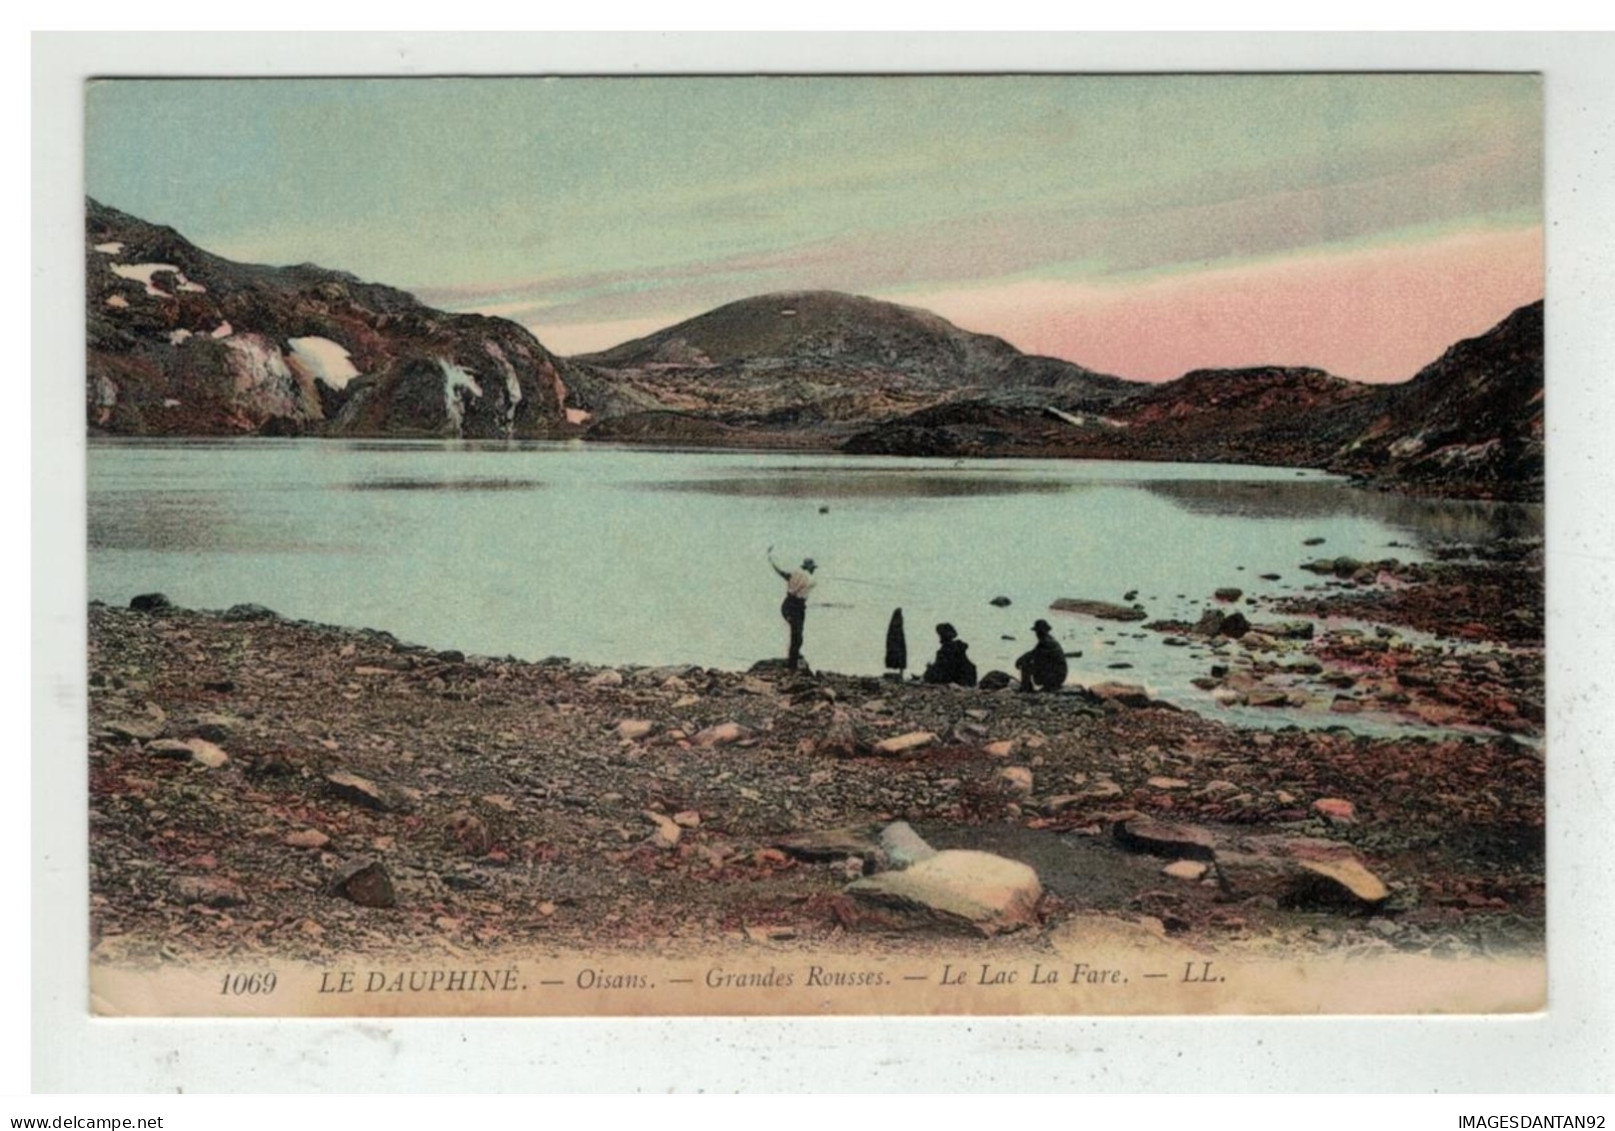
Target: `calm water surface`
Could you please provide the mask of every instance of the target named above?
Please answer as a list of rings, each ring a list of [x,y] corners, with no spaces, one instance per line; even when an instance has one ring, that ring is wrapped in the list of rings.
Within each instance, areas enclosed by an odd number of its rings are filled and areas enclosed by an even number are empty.
[[[1046,616],[1069,652],[1075,680],[1117,678],[1148,684],[1158,695],[1227,716],[1187,682],[1210,666],[1203,650],[1165,647],[1156,632],[1047,611],[1059,596],[1119,600],[1132,589],[1152,618],[1196,619],[1220,586],[1273,596],[1318,583],[1296,564],[1321,556],[1425,558],[1440,543],[1540,532],[1540,509],[1410,500],[1355,490],[1319,473],[1269,468],[1069,461],[959,461],[671,451],[574,445],[229,440],[225,441],[92,441],[88,464],[89,597],[121,604],[137,593],[160,590],[185,607],[214,608],[255,601],[292,618],[379,629],[433,647],[535,659],[557,654],[597,664],[694,664],[735,669],[784,652],[786,628],[777,611],[784,587],[764,559],[769,545],[788,567],[811,555],[821,567],[807,617],[805,655],[817,668],[879,674],[891,610],[904,609],[911,669],[919,670],[935,651],[934,624],[945,619],[957,627],[980,671],[1007,669],[1032,642],[1031,621]],[[1241,721],[1309,721],[1241,711]]]

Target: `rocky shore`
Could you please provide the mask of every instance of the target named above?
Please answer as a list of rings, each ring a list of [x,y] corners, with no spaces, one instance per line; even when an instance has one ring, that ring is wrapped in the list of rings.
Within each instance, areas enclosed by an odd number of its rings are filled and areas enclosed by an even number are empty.
[[[766,662],[748,674],[688,667],[612,668],[429,651],[377,631],[292,622],[251,604],[215,613],[179,609],[154,596],[126,610],[91,604],[89,752],[92,958],[125,965],[245,954],[321,962],[349,953],[645,950],[760,944],[788,948],[1027,944],[1076,922],[1103,922],[1208,952],[1411,953],[1455,958],[1541,950],[1544,912],[1541,723],[1540,553],[1528,550],[1424,565],[1330,563],[1336,588],[1305,596],[1291,614],[1351,616],[1353,628],[1290,636],[1251,625],[1234,600],[1198,625],[1147,625],[1224,651],[1216,684],[1254,704],[1267,685],[1303,677],[1344,697],[1471,731],[1442,738],[1354,735],[1348,706],[1331,729],[1242,730],[1113,683],[1032,696],[784,670]],[[1396,625],[1438,633],[1447,643],[1410,643]]]

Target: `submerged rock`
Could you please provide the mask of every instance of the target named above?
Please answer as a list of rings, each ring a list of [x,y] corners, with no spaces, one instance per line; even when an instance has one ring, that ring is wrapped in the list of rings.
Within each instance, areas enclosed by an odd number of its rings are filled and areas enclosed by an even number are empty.
[[[1074,613],[1104,619],[1128,622],[1143,620],[1147,615],[1143,609],[1136,606],[1118,604],[1099,600],[1068,598],[1060,598],[1053,601],[1049,607],[1055,611]]]

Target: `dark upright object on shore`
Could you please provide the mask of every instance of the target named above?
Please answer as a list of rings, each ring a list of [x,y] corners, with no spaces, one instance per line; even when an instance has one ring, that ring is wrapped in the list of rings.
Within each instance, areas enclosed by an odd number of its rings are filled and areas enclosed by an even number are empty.
[[[1039,619],[1032,627],[1039,640],[1035,648],[1016,659],[1016,666],[1021,675],[1021,690],[1028,692],[1035,690],[1052,691],[1059,689],[1066,680],[1068,669],[1062,648],[1051,634],[1051,627],[1046,621]]]
[[[967,657],[968,645],[957,638],[957,632],[951,624],[945,623],[936,626],[940,644],[935,660],[926,667],[923,677],[924,682],[936,684],[952,684],[974,688],[977,681],[976,667]]]
[[[899,678],[907,666],[907,657],[906,638],[902,610],[898,608],[893,611],[887,630],[885,648],[885,669],[898,673]]]
[[[813,586],[811,575],[816,569],[816,564],[811,557],[804,560],[800,569],[795,571],[785,571],[772,559],[772,547],[770,547],[768,561],[777,574],[786,581],[787,593],[781,606],[781,614],[788,624],[790,633],[787,660],[787,669],[795,671],[800,664],[805,620],[806,596]]]

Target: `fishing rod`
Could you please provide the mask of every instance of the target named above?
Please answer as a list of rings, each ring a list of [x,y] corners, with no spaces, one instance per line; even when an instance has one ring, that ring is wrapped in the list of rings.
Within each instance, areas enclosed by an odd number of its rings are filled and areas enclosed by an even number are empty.
[[[840,583],[847,583],[894,590],[901,588],[893,583],[826,573],[822,575],[823,579]],[[774,548],[771,544],[766,551],[769,562],[777,570],[781,569],[773,558]]]
[[[902,587],[892,583],[849,577],[842,575],[826,574],[824,579],[841,583],[848,583],[895,590]]]

